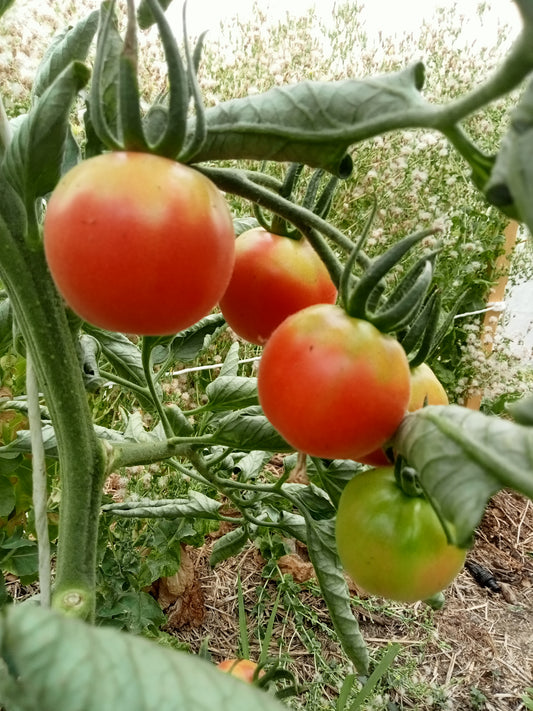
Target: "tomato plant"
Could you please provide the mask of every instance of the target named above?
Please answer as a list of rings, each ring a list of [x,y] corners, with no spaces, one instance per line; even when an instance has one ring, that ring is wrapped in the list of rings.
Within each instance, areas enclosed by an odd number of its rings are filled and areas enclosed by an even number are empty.
[[[405,602],[427,599],[444,589],[462,569],[466,555],[466,549],[450,545],[435,511],[425,498],[405,494],[396,482],[393,467],[384,467],[363,472],[353,477],[344,489],[339,502],[336,525],[336,537],[338,552],[343,566],[355,583],[371,594]]]
[[[449,404],[448,396],[444,388],[432,370],[426,363],[422,363],[411,370],[411,392],[407,410],[413,412],[421,408],[425,405],[445,405]],[[384,450],[380,448],[358,460],[362,463],[374,466],[387,466],[390,462]]]
[[[408,361],[403,349],[395,338],[383,334],[368,322],[348,316],[340,307],[333,305],[315,305],[290,316],[274,332],[265,347],[258,374],[259,399],[266,416],[283,437],[296,449],[318,457],[356,459],[380,446],[391,437],[405,414],[410,394],[410,377]]]
[[[217,664],[217,667],[222,671],[237,677],[249,683],[254,683],[254,674],[256,679],[257,678],[264,675],[264,671],[260,670],[257,673],[258,664],[248,659],[226,659]]]
[[[143,153],[127,152],[111,152],[83,161],[67,173],[58,184],[49,201],[44,222],[44,242],[46,258],[56,286],[72,310],[88,322],[106,329],[144,335],[173,334],[193,324],[212,310],[224,292],[230,278],[234,260],[234,234],[231,216],[221,193],[208,179],[193,169],[166,158]]]
[[[335,303],[337,291],[323,262],[305,238],[295,239],[278,235],[259,227],[244,232],[236,240],[236,254],[234,270],[228,287],[220,302],[220,308],[228,324],[239,336],[252,343],[260,345],[265,343],[275,328],[288,316],[308,306],[319,303]]]

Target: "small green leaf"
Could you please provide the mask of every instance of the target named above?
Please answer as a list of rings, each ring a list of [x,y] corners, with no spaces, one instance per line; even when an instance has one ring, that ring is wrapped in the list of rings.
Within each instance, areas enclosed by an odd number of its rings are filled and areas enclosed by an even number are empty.
[[[225,327],[225,320],[221,314],[210,314],[189,328],[172,337],[157,338],[154,343],[152,358],[153,364],[171,364],[179,361],[186,362],[195,360],[210,344],[221,328]]]
[[[450,541],[459,546],[468,545],[485,509],[488,499],[500,489],[509,487],[533,499],[533,432],[531,428],[455,405],[445,406],[430,406],[406,416],[394,438],[394,447],[418,473],[421,486],[440,518]]]
[[[38,99],[60,74],[65,69],[74,61],[84,61],[97,30],[99,19],[99,11],[93,11],[73,27],[68,28],[56,37],[45,54],[37,70],[32,91],[33,99]]]
[[[185,414],[176,404],[171,404],[164,407],[165,412],[172,429],[174,436],[185,436],[191,434],[193,431],[193,427],[187,416]]]
[[[10,711],[14,709],[38,709],[42,711],[149,711],[168,709],[219,709],[223,711],[283,711],[284,707],[273,697],[219,670],[212,664],[193,655],[163,647],[151,641],[106,627],[95,627],[35,605],[11,605],[3,611],[0,621],[1,656],[0,661],[0,701]],[[16,705],[11,704],[15,693]]]
[[[140,386],[147,386],[142,363],[142,356],[139,347],[124,335],[120,333],[110,332],[96,327],[86,323],[84,326],[84,331],[94,337],[99,344],[101,348],[102,353],[120,376],[129,380]]]
[[[213,547],[209,562],[213,568],[219,563],[239,553],[247,542],[249,540],[248,531],[241,526],[230,531],[216,541]]]
[[[298,502],[299,507],[303,507],[310,516],[315,520],[322,520],[331,519],[335,514],[335,510],[324,490],[312,484],[307,485],[297,484],[283,484],[282,491],[290,494],[292,498]]]
[[[11,303],[10,299],[7,298],[0,301],[0,352],[4,353],[11,343],[13,339],[13,317]]]
[[[351,607],[349,591],[338,556],[335,539],[335,519],[315,521],[303,505],[300,510],[306,521],[306,534],[309,556],[314,568],[324,599],[326,603],[336,632],[341,642],[344,651],[360,673],[366,674],[368,670],[368,653],[356,619],[353,614]]]
[[[87,100],[87,110],[84,115],[85,129],[87,140],[85,151],[86,158],[100,154],[103,148],[120,147],[116,137],[118,133],[119,102],[118,93],[120,56],[122,52],[123,44],[121,36],[118,30],[118,25],[113,3],[108,0],[104,0],[100,7],[100,24],[90,94]]]
[[[7,149],[4,159],[4,168],[7,177],[28,206],[33,208],[33,202],[37,197],[44,196],[53,190],[60,177],[69,122],[70,107],[79,90],[87,83],[89,76],[89,68],[78,62],[73,62],[62,72],[46,90],[20,125]]]
[[[529,395],[509,405],[508,408],[509,413],[516,422],[520,424],[532,427],[533,425],[533,395]]]
[[[38,548],[36,542],[22,537],[18,535],[14,535],[3,542],[0,546],[0,569],[22,578],[29,578],[34,577],[38,569]]]
[[[231,413],[221,419],[217,424],[217,428],[213,435],[214,444],[231,447],[244,451],[248,451],[261,449],[272,452],[280,452],[293,451],[292,447],[286,443],[266,418],[259,406],[252,406]]]
[[[123,517],[132,518],[195,518],[218,519],[218,513],[221,503],[195,490],[189,490],[187,498],[177,499],[163,499],[159,500],[143,499],[137,501],[102,505],[102,511]]]
[[[264,466],[271,457],[270,453],[260,450],[253,450],[248,453],[239,460],[235,466],[234,471],[238,472],[239,481],[243,481],[245,482],[256,477],[262,470]]]
[[[206,408],[213,411],[219,411],[236,410],[258,404],[257,383],[257,378],[240,376],[225,376],[221,375],[209,384],[206,388],[206,393],[209,402]]]
[[[328,494],[331,501],[336,508],[343,490],[345,486],[362,467],[359,463],[349,460],[334,460],[326,466],[318,470],[318,475],[320,484]]]
[[[533,80],[530,80],[517,106],[512,113],[509,127],[502,141],[489,181],[484,187],[487,199],[502,210],[506,214],[518,220],[525,222],[531,232],[533,229],[533,208],[531,198],[533,186]]]
[[[29,430],[19,430],[16,434],[16,438],[7,445],[0,447],[0,457],[7,453],[11,454],[24,453],[31,453],[31,442]],[[53,426],[51,425],[45,425],[41,428],[44,447],[47,456],[57,456],[57,443]]]
[[[16,503],[16,498],[13,485],[9,478],[5,476],[0,476],[0,517],[4,518],[8,516],[14,508]]]
[[[233,224],[234,230],[236,237],[242,234],[247,231],[255,228],[259,226],[258,220],[254,217],[244,217],[240,218],[233,219]]]
[[[148,629],[156,630],[166,622],[166,618],[155,599],[146,592],[129,590],[120,595],[113,605],[109,606],[104,605],[98,609],[98,616],[110,623],[116,625],[116,619],[120,620],[122,626],[127,628],[132,634],[142,634]]]
[[[239,367],[239,357],[240,345],[236,340],[230,347],[218,376],[237,376]]]

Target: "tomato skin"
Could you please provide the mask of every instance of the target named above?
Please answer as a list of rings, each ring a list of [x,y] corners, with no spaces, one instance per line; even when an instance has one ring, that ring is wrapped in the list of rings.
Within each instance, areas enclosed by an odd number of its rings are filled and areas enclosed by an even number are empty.
[[[253,683],[254,679],[254,674],[258,664],[248,659],[225,659],[217,664],[217,667],[222,671],[237,677],[248,683]],[[264,675],[264,671],[260,670],[258,674],[259,677]]]
[[[298,450],[314,456],[332,459],[357,459],[385,443],[392,435],[405,415],[410,392],[410,378],[408,361],[403,349],[396,339],[382,334],[368,322],[348,316],[340,307],[333,305],[314,305],[290,316],[275,330],[265,346],[258,373],[258,390],[260,403],[266,416],[288,443]]]
[[[447,587],[463,567],[467,550],[449,544],[438,517],[427,500],[417,497],[408,497],[396,484],[393,467],[383,467],[358,474],[346,485],[339,502],[336,525],[336,538],[338,551],[343,567],[356,584],[371,594],[403,602],[411,602],[427,599]]]
[[[72,310],[85,320],[104,329],[142,335],[162,335],[173,334],[195,323],[210,312],[223,294],[231,276],[234,260],[234,233],[231,215],[222,195],[211,181],[193,169],[166,158],[143,153],[113,152],[91,158],[78,164],[60,180],[48,203],[44,224],[44,249],[49,268],[58,290]]]
[[[449,405],[449,400],[446,391],[432,370],[425,362],[411,370],[411,395],[408,407],[410,413],[422,408],[427,400],[427,405]]]
[[[296,240],[274,234],[262,228],[254,228],[243,233],[236,239],[236,260],[230,283],[219,305],[228,324],[239,336],[254,344],[263,345],[277,326],[290,315],[310,305],[320,303],[336,303],[337,291],[324,264],[308,241],[303,238]]]
[[[426,403],[426,399],[428,405],[448,405],[449,401],[446,391],[430,367],[427,364],[423,363],[411,370],[411,393],[407,410],[413,412],[422,408]],[[358,460],[362,463],[377,467],[380,466],[386,466],[390,464],[389,460],[383,449],[380,448]]]

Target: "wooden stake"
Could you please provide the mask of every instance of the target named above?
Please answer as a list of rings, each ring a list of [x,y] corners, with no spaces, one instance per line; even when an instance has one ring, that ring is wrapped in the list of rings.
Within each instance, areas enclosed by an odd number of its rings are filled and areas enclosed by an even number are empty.
[[[518,222],[510,221],[504,231],[504,252],[496,259],[495,268],[496,273],[501,275],[496,283],[489,292],[488,303],[498,303],[504,301],[505,291],[507,285],[509,274],[511,255],[516,244],[518,229]],[[502,311],[495,309],[491,309],[485,313],[483,324],[481,330],[481,335],[489,334],[495,336]],[[466,402],[467,408],[479,410],[482,397],[481,393],[469,396]],[[487,358],[493,350],[493,338],[483,341],[482,347]]]

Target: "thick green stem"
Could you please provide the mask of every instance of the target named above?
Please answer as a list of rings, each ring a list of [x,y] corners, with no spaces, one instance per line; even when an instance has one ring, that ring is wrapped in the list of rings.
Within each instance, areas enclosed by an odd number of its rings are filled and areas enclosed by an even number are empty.
[[[0,276],[9,294],[18,324],[34,366],[37,378],[43,391],[53,422],[57,441],[61,480],[61,497],[56,577],[53,598],[53,606],[88,620],[94,615],[96,569],[96,551],[100,501],[105,468],[104,449],[95,435],[86,396],[75,342],[69,329],[66,312],[49,274],[41,247],[29,248],[20,235],[14,238],[3,223],[0,230]]]
[[[334,283],[338,286],[342,270],[342,265],[329,245],[322,235],[329,238],[342,248],[351,253],[354,245],[349,238],[322,218],[309,210],[294,203],[274,193],[255,182],[243,171],[214,168],[203,166],[194,166],[212,180],[222,190],[235,194],[253,201],[290,222],[307,238],[324,262]]]

